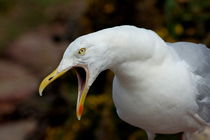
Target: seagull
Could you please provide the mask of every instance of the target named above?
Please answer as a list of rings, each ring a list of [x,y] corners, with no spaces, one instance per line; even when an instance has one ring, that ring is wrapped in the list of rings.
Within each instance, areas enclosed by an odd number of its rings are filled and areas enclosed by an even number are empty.
[[[153,31],[146,29],[128,25],[123,25],[105,29],[79,37],[72,42],[65,51],[62,59],[58,67],[41,82],[39,89],[40,96],[46,86],[69,70],[73,68],[76,72],[78,80],[78,96],[76,110],[77,119],[80,120],[84,107],[84,102],[90,87],[98,75],[104,70],[109,69],[114,73],[112,96],[118,115],[122,120],[134,126],[145,130],[148,136],[148,140],[155,140],[155,134],[171,134],[183,132],[183,140],[191,140],[194,133],[201,132],[204,128],[210,124],[210,61],[210,50],[205,45],[187,42],[182,42],[170,43],[166,42]]]

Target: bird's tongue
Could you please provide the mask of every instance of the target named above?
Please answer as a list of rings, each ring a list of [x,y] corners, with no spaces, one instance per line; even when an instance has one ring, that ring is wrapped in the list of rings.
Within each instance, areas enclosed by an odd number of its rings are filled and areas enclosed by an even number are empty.
[[[83,112],[85,99],[88,91],[88,86],[87,86],[89,75],[88,69],[85,67],[77,67],[73,68],[75,69],[77,75],[78,81],[78,92],[77,105],[76,112],[78,120],[80,120],[81,116]]]

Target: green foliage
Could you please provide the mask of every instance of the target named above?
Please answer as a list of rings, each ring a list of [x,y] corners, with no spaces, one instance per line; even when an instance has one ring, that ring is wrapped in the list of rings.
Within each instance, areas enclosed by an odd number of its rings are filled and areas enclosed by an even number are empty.
[[[195,0],[182,0],[178,1],[174,0],[167,0],[165,4],[165,8],[164,12],[166,17],[166,24],[169,32],[175,39],[179,39],[184,37],[197,38],[201,39],[205,37],[206,36],[206,32],[205,30],[209,24],[210,20],[210,14],[208,8],[209,10],[210,1],[204,0],[205,1]]]

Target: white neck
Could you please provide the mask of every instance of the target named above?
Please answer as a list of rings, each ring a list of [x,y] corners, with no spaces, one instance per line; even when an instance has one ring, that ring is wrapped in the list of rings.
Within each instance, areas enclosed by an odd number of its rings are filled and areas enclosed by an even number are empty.
[[[148,67],[158,65],[163,62],[165,57],[169,57],[168,56],[170,53],[167,52],[170,51],[167,47],[166,43],[155,33],[153,31],[137,28],[140,30],[135,30],[127,32],[118,32],[119,36],[119,38],[114,37],[115,39],[110,41],[111,43],[110,49],[109,52],[110,64],[108,68],[109,69],[110,69],[115,73],[116,77],[121,78],[121,81],[124,81],[135,82],[136,78],[134,77],[142,78],[142,81],[145,76],[144,75],[147,71]],[[136,69],[137,64],[138,65],[138,69]]]

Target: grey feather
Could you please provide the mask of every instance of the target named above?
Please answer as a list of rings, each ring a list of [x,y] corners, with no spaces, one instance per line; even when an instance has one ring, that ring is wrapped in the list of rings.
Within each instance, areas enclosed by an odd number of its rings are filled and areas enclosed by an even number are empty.
[[[200,117],[208,123],[210,123],[210,49],[208,49],[205,45],[201,44],[190,43],[186,42],[179,42],[175,43],[167,43],[169,47],[170,45],[179,57],[181,59],[187,63],[190,67],[192,71],[192,72],[201,77],[201,78],[197,83],[197,89],[199,93],[198,94],[196,101],[199,107],[198,111],[197,112]]]
[[[174,43],[166,43],[173,48],[180,58],[187,62],[192,69],[195,73],[202,76],[206,76],[206,75],[210,74],[210,64],[209,66],[210,60],[210,49],[208,49],[205,45],[201,44],[198,44],[186,42],[178,42]]]

